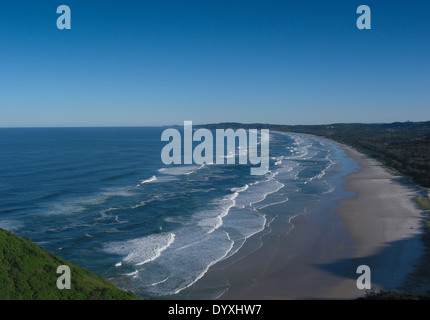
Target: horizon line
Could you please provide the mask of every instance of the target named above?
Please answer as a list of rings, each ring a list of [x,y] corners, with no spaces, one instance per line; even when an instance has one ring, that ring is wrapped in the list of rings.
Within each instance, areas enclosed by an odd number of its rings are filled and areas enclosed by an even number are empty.
[[[197,126],[212,125],[232,124],[255,125],[287,126],[322,126],[339,125],[364,124],[368,125],[377,124],[384,124],[407,123],[421,123],[430,122],[430,120],[418,121],[413,121],[407,120],[405,121],[381,122],[341,122],[318,124],[280,124],[270,123],[256,122],[248,123],[232,121],[218,122],[214,123],[192,124]],[[164,125],[99,125],[87,125],[55,126],[57,125],[49,126],[0,126],[0,129],[33,129],[66,128],[134,128],[167,127],[179,127],[184,125],[182,124],[168,124]]]

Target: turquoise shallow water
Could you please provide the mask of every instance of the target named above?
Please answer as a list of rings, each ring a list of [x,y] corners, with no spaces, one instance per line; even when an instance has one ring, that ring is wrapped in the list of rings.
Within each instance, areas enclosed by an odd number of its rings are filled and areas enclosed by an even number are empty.
[[[37,244],[58,255],[106,278],[122,288],[135,291],[142,298],[180,297],[184,290],[203,277],[209,268],[217,262],[237,254],[251,236],[266,231],[277,232],[275,226],[281,226],[280,233],[293,226],[287,222],[294,216],[305,213],[310,207],[325,199],[335,200],[344,195],[340,189],[339,171],[343,175],[354,168],[354,163],[344,157],[342,150],[332,143],[306,135],[270,132],[270,170],[263,176],[251,176],[249,165],[164,165],[160,157],[165,142],[159,141],[164,128],[64,128],[0,129],[0,226],[32,240]],[[217,288],[215,292],[205,292],[203,297],[212,297],[224,288]]]

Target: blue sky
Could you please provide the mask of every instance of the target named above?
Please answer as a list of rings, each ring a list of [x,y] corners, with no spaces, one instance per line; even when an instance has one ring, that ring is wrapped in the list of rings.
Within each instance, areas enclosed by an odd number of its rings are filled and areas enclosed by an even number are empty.
[[[430,121],[430,1],[348,0],[238,1],[234,0],[120,1],[43,0],[37,1],[1,0],[0,5],[0,127],[27,126],[119,126],[180,124],[187,119],[199,124],[227,121],[290,124],[316,124],[344,122]],[[69,5],[72,13],[72,30],[57,30],[57,7],[62,4]],[[357,30],[357,6],[367,4],[372,11],[372,30]]]

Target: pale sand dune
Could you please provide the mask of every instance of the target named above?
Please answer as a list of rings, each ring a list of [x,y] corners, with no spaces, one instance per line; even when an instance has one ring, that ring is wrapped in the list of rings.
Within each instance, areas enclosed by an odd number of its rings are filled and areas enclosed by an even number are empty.
[[[421,232],[422,212],[416,208],[413,199],[417,192],[396,182],[396,177],[386,171],[374,160],[346,146],[341,146],[349,156],[355,159],[362,168],[358,172],[346,177],[345,190],[354,190],[357,196],[339,201],[339,207],[333,214],[333,208],[315,208],[308,214],[294,218],[294,228],[288,235],[280,236],[267,235],[263,237],[260,249],[237,261],[226,261],[216,266],[214,270],[228,279],[231,288],[219,299],[350,299],[364,295],[363,291],[356,288],[357,275],[356,270],[358,266],[364,264],[370,266],[372,273],[372,289],[394,289],[401,285],[423,253],[423,247],[420,236]]]

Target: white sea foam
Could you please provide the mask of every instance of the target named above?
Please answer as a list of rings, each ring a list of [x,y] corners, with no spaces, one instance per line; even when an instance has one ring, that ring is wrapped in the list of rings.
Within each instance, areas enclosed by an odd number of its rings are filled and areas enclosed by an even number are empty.
[[[190,287],[199,280],[206,274],[210,267],[217,263],[217,262],[221,261],[226,258],[229,253],[233,247],[233,243],[232,241],[230,246],[225,252],[222,256],[215,259],[208,264],[207,264],[206,268],[204,268],[202,272],[196,276],[193,280],[186,285],[177,289],[173,293],[173,294],[177,294],[182,291]]]
[[[248,209],[237,212],[230,218],[229,212],[235,205],[235,201],[242,193],[247,191],[254,183],[231,189],[232,193],[208,205],[208,209],[194,214],[182,228],[178,229],[174,244],[169,249],[168,254],[163,254],[157,263],[168,269],[162,274],[171,275],[168,279],[155,281],[149,285],[155,287],[153,293],[168,294],[176,294],[191,286],[205,275],[211,266],[237,252],[249,237],[263,230],[267,219],[255,210]],[[225,229],[220,229],[223,225],[223,220],[228,218],[228,229],[236,234],[233,240]],[[193,264],[189,264],[189,257],[195,257]],[[196,226],[203,228],[204,232]]]
[[[123,274],[125,276],[132,277],[136,277],[139,271],[137,270],[134,271],[134,272]]]
[[[233,192],[237,192],[239,193],[244,191],[248,189],[249,188],[249,184],[245,184],[245,185],[241,187],[233,188],[230,190]]]
[[[65,215],[74,214],[82,212],[86,210],[86,207],[82,205],[75,204],[72,202],[64,202],[60,203],[57,203],[50,206],[50,210],[45,214],[50,215]]]
[[[251,206],[262,201],[266,199],[267,196],[278,191],[285,186],[284,184],[275,179],[278,172],[271,172],[268,176],[266,180],[261,180],[249,185],[249,188],[246,188],[236,200],[235,205],[239,208],[243,208],[247,206]]]
[[[199,166],[197,165],[180,166],[176,166],[161,168],[158,171],[163,174],[168,175],[175,175],[173,176],[180,175],[189,175],[204,167],[205,166],[204,164]]]
[[[127,187],[114,187],[110,188],[106,188],[101,194],[101,196],[103,196],[107,198],[116,197],[130,197],[135,196],[135,194],[131,188]]]
[[[330,154],[326,156],[324,160],[328,160],[329,162],[323,170],[318,174],[308,179],[309,180],[305,182],[305,184],[312,181],[316,179],[320,180],[326,173],[326,172],[331,166],[335,164],[335,162],[329,158]]]
[[[327,194],[331,193],[335,190],[335,186],[329,185],[328,184],[329,188],[328,190],[323,192],[323,194]]]
[[[103,210],[100,211],[100,217],[96,218],[96,220],[100,220],[107,219],[111,218],[111,216],[107,214],[112,211],[124,209],[123,207],[113,207]]]
[[[105,246],[105,250],[107,253],[116,254],[124,256],[122,262],[130,263],[139,266],[159,258],[162,253],[165,250],[175,241],[175,233],[160,233],[160,234],[156,234],[123,242],[117,242],[111,243]]]
[[[130,209],[136,209],[141,207],[146,206],[147,203],[151,201],[150,200],[148,201],[142,201],[137,204],[130,207]]]
[[[170,182],[179,180],[180,179],[176,176],[167,175],[165,176],[157,177],[157,182],[160,183]]]
[[[264,205],[260,207],[258,207],[258,209],[262,209],[275,205],[284,203],[290,200],[289,199],[288,197],[285,197],[283,200],[275,202],[272,202],[266,205]]]
[[[222,226],[223,222],[223,218],[228,215],[231,209],[236,206],[236,200],[240,193],[244,192],[249,188],[250,184],[245,184],[244,186],[230,189],[233,193],[215,201],[215,208],[211,210],[205,210],[205,212],[194,216],[199,218],[198,226],[209,228],[210,229],[206,232],[210,234]]]
[[[119,216],[117,214],[115,217],[115,221],[120,224],[128,223],[128,221],[123,220],[119,220]]]
[[[223,217],[227,216],[230,211],[231,208],[235,206],[236,203],[235,200],[240,192],[236,192],[231,195],[227,196],[224,200],[225,204],[224,204],[220,214],[218,215],[213,219],[211,220],[215,223],[213,223],[213,227],[208,232],[209,234],[213,232],[223,225]]]
[[[115,265],[118,269],[117,275],[125,275],[120,281],[126,281],[124,287],[151,296],[164,296],[178,293],[191,286],[204,276],[212,265],[237,253],[244,245],[248,238],[261,232],[265,234],[271,230],[270,225],[276,218],[268,207],[288,202],[290,194],[293,206],[297,200],[294,194],[311,175],[325,175],[321,170],[330,163],[330,157],[326,157],[325,148],[319,148],[313,139],[296,134],[295,143],[286,154],[271,159],[277,165],[268,174],[233,188],[225,195],[215,199],[198,194],[202,200],[191,203],[191,209],[187,207],[183,213],[161,215],[162,223],[166,225],[165,230],[173,230],[172,233],[167,232],[150,235],[145,237],[106,245],[106,252],[120,255],[122,260]],[[192,174],[205,166],[175,166],[160,169],[155,181],[151,178],[141,181],[146,183],[155,182],[158,184],[147,184],[148,193],[125,207],[134,208],[146,205],[151,199],[151,192],[155,191],[162,199],[167,198],[172,199],[183,194],[183,188],[187,188],[187,195],[192,196],[194,191],[199,189],[200,184],[192,185],[194,179],[183,184],[185,176]],[[240,174],[224,170],[222,166],[211,166],[202,178],[210,177],[206,180],[199,180],[205,188],[212,190],[218,186],[210,184],[212,180],[240,178]],[[177,179],[178,183],[178,195],[174,189],[170,197],[159,190],[158,185],[163,179]],[[312,161],[318,162],[318,173],[312,166]],[[292,221],[287,213],[282,219]],[[150,225],[154,229],[160,224]],[[168,202],[162,208],[168,208]],[[258,237],[254,237],[258,246]],[[310,157],[310,161],[305,161]],[[316,186],[320,186],[319,181]]]
[[[19,221],[15,220],[0,220],[0,228],[1,228],[8,231],[14,231],[22,227],[23,225],[23,223]]]
[[[142,291],[156,296],[174,294],[178,293],[192,285],[202,277],[212,265],[224,258],[230,251],[233,246],[233,242],[230,239],[227,232],[219,232],[210,234],[204,233],[190,225],[190,228],[180,228],[175,236],[175,240],[165,252],[157,259],[141,269],[137,267],[138,273],[128,277],[128,281],[123,279],[122,281],[126,281],[126,287],[136,292]],[[121,249],[116,243],[115,250]],[[155,272],[147,272],[152,269]]]
[[[167,281],[169,278],[168,277],[164,279],[163,280],[155,282],[156,283],[151,283],[150,286],[155,286],[163,283]]]
[[[272,159],[276,160],[274,164],[276,166],[278,166],[282,164],[282,160],[285,158],[282,156],[278,157],[273,157]]]
[[[143,180],[136,186],[139,187],[143,184],[148,183],[149,183],[157,181],[157,178],[154,174],[151,178],[144,180]]]
[[[84,197],[79,197],[75,199],[61,201],[50,204],[46,213],[48,215],[68,215],[73,214],[80,213],[89,209],[94,206],[99,205],[104,203],[108,200],[113,197],[131,197],[135,195],[129,188],[119,187],[121,188],[107,188],[93,195]],[[107,210],[101,212],[102,218],[103,218]]]

